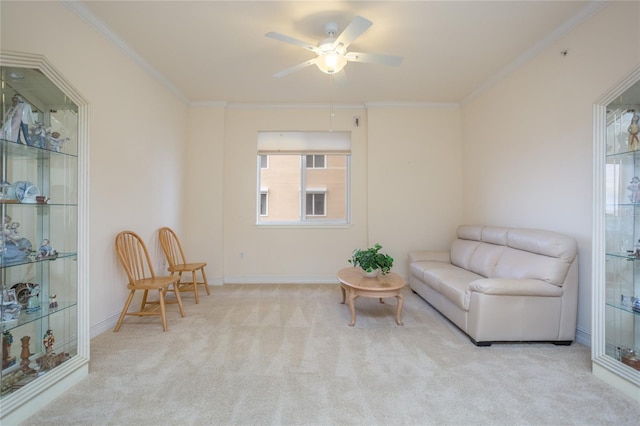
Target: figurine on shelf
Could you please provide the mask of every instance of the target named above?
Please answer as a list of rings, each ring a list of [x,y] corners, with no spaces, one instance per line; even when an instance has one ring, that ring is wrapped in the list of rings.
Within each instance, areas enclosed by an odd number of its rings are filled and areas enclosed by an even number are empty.
[[[45,349],[45,354],[50,355],[53,353],[55,338],[53,334],[51,329],[48,329],[43,338],[43,345]]]
[[[31,243],[28,239],[20,237],[17,232],[17,228],[21,225],[17,222],[13,222],[9,227],[3,229],[0,238],[0,244],[2,248],[0,251],[0,259],[1,263],[6,265],[19,263],[27,261],[28,255],[32,252]]]
[[[60,152],[62,145],[70,139],[68,138],[62,138],[59,132],[53,132],[49,135],[48,140],[48,149],[58,152]]]
[[[40,288],[38,284],[34,284],[31,288],[30,291],[26,309],[27,314],[33,313],[39,311],[41,307],[40,302]]]
[[[627,189],[632,192],[628,196],[631,203],[640,203],[640,178],[636,176],[634,176],[631,181],[627,188]]]
[[[37,372],[29,366],[30,362],[30,356],[32,355],[29,348],[30,338],[29,336],[23,336],[21,339],[22,344],[21,359],[21,370],[26,374],[32,374]]]
[[[20,134],[21,132],[25,140],[26,144],[31,145],[31,140],[29,134],[28,126],[32,126],[35,124],[34,115],[30,105],[23,100],[20,96],[16,94],[12,98],[12,104],[7,111],[4,117],[4,121],[3,130],[5,139],[14,142],[22,143],[20,140]]]
[[[5,180],[0,180],[0,200],[7,200],[10,198],[8,193],[9,189],[11,186],[11,184]]]
[[[49,297],[49,308],[50,310],[54,310],[58,308],[58,303],[56,299],[56,294],[54,294]]]
[[[1,316],[1,320],[6,323],[16,321],[18,320],[22,306],[18,301],[16,293],[14,289],[2,289]]]
[[[51,247],[48,239],[43,239],[39,248],[36,256],[36,260],[51,259],[51,260],[56,259],[58,254],[56,250]]]
[[[32,141],[34,146],[42,148],[47,148],[47,136],[50,131],[50,128],[45,127],[45,125],[41,123],[35,123],[35,127],[33,129],[31,136]]]
[[[640,141],[639,137],[640,127],[639,123],[640,119],[640,115],[636,114],[632,117],[631,123],[628,129],[629,137],[628,146],[630,150],[636,150],[640,149]]]
[[[13,337],[9,330],[3,331],[2,350],[2,369],[5,369],[15,364],[16,360],[16,356],[11,356],[11,346],[13,342]]]
[[[640,238],[637,243],[634,246],[633,255],[637,257],[640,257]]]

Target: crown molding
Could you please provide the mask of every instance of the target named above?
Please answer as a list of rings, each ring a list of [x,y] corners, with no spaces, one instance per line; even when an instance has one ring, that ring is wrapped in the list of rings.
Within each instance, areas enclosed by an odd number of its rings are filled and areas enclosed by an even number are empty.
[[[84,22],[118,47],[121,51],[162,84],[185,104],[189,104],[189,100],[171,81],[145,60],[130,46],[123,40],[110,28],[102,21],[96,17],[79,1],[65,0],[61,0],[61,3],[70,10],[77,14]]]
[[[449,103],[427,102],[366,102],[365,105],[368,109],[379,108],[417,108],[440,109],[459,109],[461,104],[455,103]]]
[[[195,102],[191,102],[189,103],[189,107],[194,108],[226,108],[229,104],[225,101],[199,101]]]
[[[584,22],[613,0],[605,0],[603,1],[591,1],[580,11],[575,15],[566,21],[552,32],[526,51],[516,59],[478,87],[460,102],[462,107],[472,100],[484,93],[521,67],[532,60],[536,56],[541,53],[564,36]]]
[[[360,103],[352,104],[341,104],[319,103],[303,103],[281,104],[275,103],[271,104],[265,103],[228,103],[228,109],[330,109],[328,108],[337,109],[361,109],[365,108],[365,105]]]

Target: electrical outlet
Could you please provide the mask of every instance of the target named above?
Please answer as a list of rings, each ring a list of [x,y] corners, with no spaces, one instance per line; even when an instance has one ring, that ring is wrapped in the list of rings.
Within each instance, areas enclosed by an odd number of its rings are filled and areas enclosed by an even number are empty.
[[[244,260],[244,252],[240,252],[239,256],[241,260]]]

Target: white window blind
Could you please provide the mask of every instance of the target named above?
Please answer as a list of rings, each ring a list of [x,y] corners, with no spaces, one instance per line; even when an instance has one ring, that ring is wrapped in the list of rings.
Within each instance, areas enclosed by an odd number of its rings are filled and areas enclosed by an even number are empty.
[[[284,154],[300,154],[318,152],[325,154],[349,154],[351,150],[351,136],[350,132],[302,132],[262,131],[258,133],[258,154],[273,154],[277,153]]]

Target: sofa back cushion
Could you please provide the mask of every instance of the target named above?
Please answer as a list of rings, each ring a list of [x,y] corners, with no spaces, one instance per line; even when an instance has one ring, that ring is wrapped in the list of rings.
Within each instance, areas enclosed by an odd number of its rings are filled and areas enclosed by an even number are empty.
[[[458,239],[454,241],[451,247],[451,262],[455,265],[488,278],[511,278],[518,279],[522,278],[539,279],[557,285],[562,285],[568,272],[570,266],[577,254],[577,243],[573,238],[550,231],[540,230],[497,227],[474,225],[463,225],[458,228]]]

